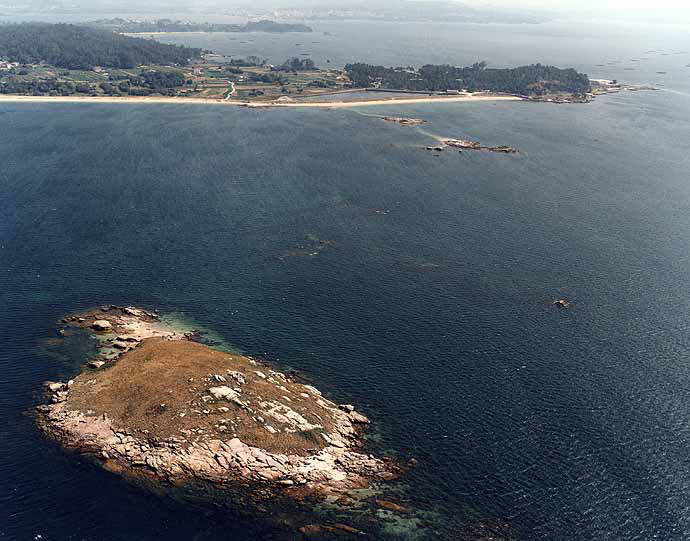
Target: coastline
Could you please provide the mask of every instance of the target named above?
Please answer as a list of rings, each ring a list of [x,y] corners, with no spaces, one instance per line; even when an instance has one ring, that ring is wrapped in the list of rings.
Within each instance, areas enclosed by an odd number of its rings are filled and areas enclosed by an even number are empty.
[[[345,108],[367,106],[397,104],[401,105],[423,103],[449,103],[497,101],[524,101],[522,97],[514,96],[473,95],[444,97],[399,98],[352,101],[312,102],[238,102],[219,99],[167,97],[127,97],[55,96],[0,95],[0,102],[13,102],[18,103],[25,102],[34,103],[38,102],[59,103],[118,103],[141,104],[178,104],[219,105],[254,108]]]

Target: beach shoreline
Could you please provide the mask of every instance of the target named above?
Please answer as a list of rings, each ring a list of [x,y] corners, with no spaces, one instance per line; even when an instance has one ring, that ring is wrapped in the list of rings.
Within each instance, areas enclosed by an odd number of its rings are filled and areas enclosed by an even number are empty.
[[[402,105],[424,103],[450,103],[500,101],[525,101],[521,97],[513,96],[473,95],[445,97],[400,98],[348,101],[298,102],[243,102],[218,99],[198,98],[163,97],[116,97],[106,96],[100,97],[83,96],[37,96],[15,95],[0,95],[0,103],[38,103],[42,102],[51,103],[117,103],[140,104],[183,104],[206,105],[219,105],[254,108],[344,108],[393,104]]]

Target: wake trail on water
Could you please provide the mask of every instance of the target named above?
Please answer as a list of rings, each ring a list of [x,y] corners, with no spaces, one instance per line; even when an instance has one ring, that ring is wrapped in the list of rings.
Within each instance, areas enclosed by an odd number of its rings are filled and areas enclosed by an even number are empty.
[[[447,136],[442,136],[432,132],[425,128],[418,125],[413,128],[416,133],[423,137],[431,139],[437,143],[442,143],[451,138]],[[386,118],[386,117],[379,114],[365,113],[356,110],[352,110],[352,112],[358,115],[366,117],[376,118],[382,120]],[[690,94],[682,94],[686,95],[690,97]]]
[[[352,108],[352,112],[361,116],[382,119],[384,118],[380,114],[364,113],[358,110]]]
[[[416,132],[420,134],[433,139],[440,142],[444,139],[444,138],[438,135],[432,133],[428,131],[421,127],[417,126],[418,127],[415,127]]]
[[[690,93],[672,89],[668,88],[661,88],[658,90],[665,92],[677,95],[681,95],[686,97],[690,97]]]
[[[421,135],[432,139],[437,142],[441,142],[445,138],[436,134],[432,133],[420,126],[414,126],[414,130]],[[369,113],[365,113],[358,110],[352,109],[351,111],[355,114],[365,117],[375,118],[382,120],[385,118],[385,115]]]

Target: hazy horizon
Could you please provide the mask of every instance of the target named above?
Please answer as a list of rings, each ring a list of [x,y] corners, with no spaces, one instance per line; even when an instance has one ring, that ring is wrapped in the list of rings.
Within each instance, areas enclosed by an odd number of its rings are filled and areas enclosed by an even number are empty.
[[[573,14],[597,16],[616,19],[648,17],[655,20],[664,19],[671,21],[677,21],[679,17],[685,19],[690,18],[690,3],[678,0],[659,0],[653,3],[645,0],[611,0],[607,1],[593,0],[521,0],[517,2],[513,0],[464,0],[460,2],[475,7],[494,7],[509,8],[513,10],[523,9],[528,10],[541,9],[549,11],[569,12]]]
[[[539,22],[543,19],[572,18],[612,20],[630,20],[654,22],[670,22],[684,24],[690,21],[690,4],[676,0],[662,0],[652,3],[641,0],[612,1],[582,0],[433,0],[349,0],[233,0],[229,1],[209,0],[155,0],[144,5],[130,0],[115,2],[104,0],[76,0],[68,1],[29,0],[20,3],[0,0],[0,17],[25,13],[55,14],[56,21],[61,14],[85,13],[114,15],[121,14],[140,14],[150,16],[175,14],[206,15],[232,15],[233,10],[237,10],[237,16],[265,16],[275,18],[285,18],[291,16],[297,18],[310,10],[324,10],[333,9],[354,11],[362,13],[381,10],[405,20],[412,12],[417,17],[426,15],[420,4],[435,4],[442,11],[449,9],[462,14],[463,7],[467,9],[468,19],[480,22],[492,22],[503,19],[507,22]],[[429,16],[434,17],[434,10],[429,9]],[[519,14],[525,17],[520,21]],[[487,20],[481,20],[485,15]]]

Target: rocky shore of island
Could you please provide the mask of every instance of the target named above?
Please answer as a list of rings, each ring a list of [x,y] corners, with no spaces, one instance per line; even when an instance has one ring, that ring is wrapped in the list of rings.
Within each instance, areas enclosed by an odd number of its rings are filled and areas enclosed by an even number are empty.
[[[487,146],[475,141],[464,139],[441,139],[441,145],[431,146],[427,146],[426,149],[430,151],[442,152],[447,148],[453,148],[458,149],[461,153],[465,150],[484,150],[492,152],[508,154],[514,154],[518,153],[518,150],[509,146]]]
[[[589,92],[584,94],[562,93],[558,93],[539,95],[520,96],[525,100],[533,102],[541,102],[557,104],[576,104],[591,103],[596,97],[608,94],[613,94],[628,91],[632,92],[641,91],[654,91],[659,89],[653,85],[641,85],[623,84],[614,79],[613,80],[603,79],[590,79],[591,88]]]
[[[157,313],[134,307],[107,306],[63,318],[59,333],[89,332],[98,340],[100,355],[90,360],[79,375],[67,382],[45,382],[48,402],[37,407],[37,423],[43,432],[64,446],[95,458],[108,470],[179,484],[196,479],[234,488],[250,500],[264,501],[273,497],[287,497],[295,500],[344,496],[348,490],[368,487],[373,482],[395,479],[402,469],[390,460],[363,452],[362,430],[370,421],[351,405],[333,403],[313,386],[297,382],[254,358],[220,351],[194,341],[196,334],[178,331],[161,321]]]
[[[553,94],[537,95],[523,96],[527,101],[560,104],[584,104],[592,102],[596,94],[590,93],[581,95],[566,93],[564,94]]]
[[[412,118],[402,117],[397,117],[385,116],[380,118],[386,122],[395,123],[400,125],[407,126],[422,125],[428,122],[423,119]]]
[[[485,146],[478,142],[464,139],[444,139],[443,144],[448,147],[464,150],[485,150],[493,152],[502,153],[513,154],[518,152],[517,149],[507,146]]]

